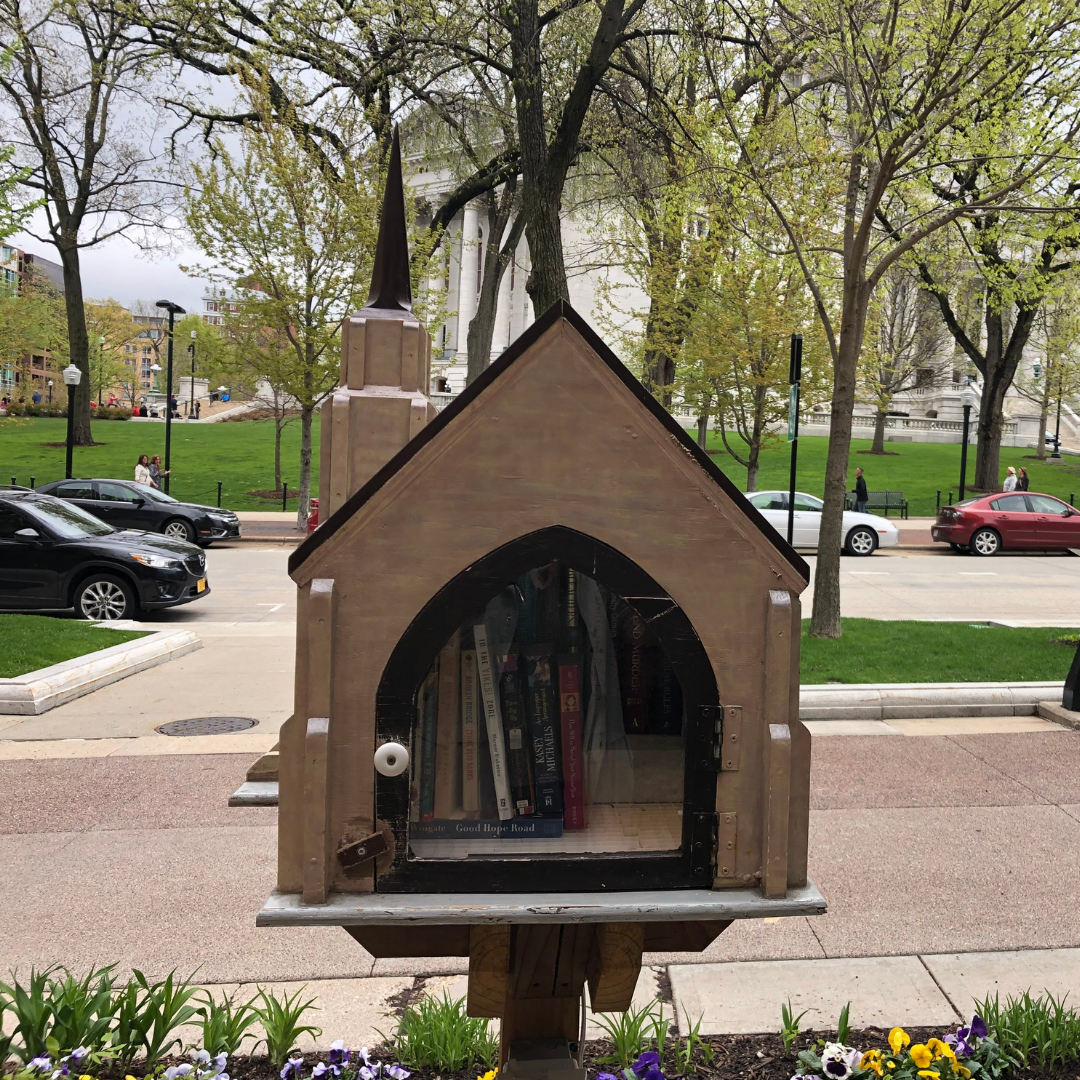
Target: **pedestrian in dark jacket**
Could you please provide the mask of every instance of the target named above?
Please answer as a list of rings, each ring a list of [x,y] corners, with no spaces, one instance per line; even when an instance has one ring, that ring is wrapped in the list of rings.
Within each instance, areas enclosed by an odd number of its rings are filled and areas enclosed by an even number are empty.
[[[1018,480],[1016,490],[1025,491],[1029,490],[1029,477],[1025,467],[1018,467]]]
[[[868,499],[867,485],[863,473],[863,469],[856,467],[856,480],[854,510],[860,513],[865,513]]]

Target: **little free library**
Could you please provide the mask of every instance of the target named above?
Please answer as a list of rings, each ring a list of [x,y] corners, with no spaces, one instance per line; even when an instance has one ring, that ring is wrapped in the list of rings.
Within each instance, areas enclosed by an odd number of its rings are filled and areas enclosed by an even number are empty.
[[[645,950],[702,950],[736,918],[821,913],[825,902],[806,875],[811,737],[798,719],[800,595],[808,583],[807,567],[567,303],[557,303],[440,414],[429,403],[430,338],[411,310],[399,151],[395,136],[369,303],[344,323],[340,385],[322,409],[321,526],[294,552],[288,569],[298,589],[295,709],[282,729],[277,760],[279,827],[277,887],[258,916],[259,925],[340,925],[375,956],[469,956],[469,1013],[502,1018],[503,1061],[510,1076],[575,1075],[585,986],[594,1011],[627,1009]]]

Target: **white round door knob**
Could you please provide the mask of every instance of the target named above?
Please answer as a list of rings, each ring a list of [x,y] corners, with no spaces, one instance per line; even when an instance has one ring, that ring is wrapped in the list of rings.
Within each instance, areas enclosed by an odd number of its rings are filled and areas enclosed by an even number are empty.
[[[408,750],[398,742],[388,742],[378,747],[374,755],[374,765],[379,774],[388,777],[394,777],[400,775],[408,769],[410,759]]]

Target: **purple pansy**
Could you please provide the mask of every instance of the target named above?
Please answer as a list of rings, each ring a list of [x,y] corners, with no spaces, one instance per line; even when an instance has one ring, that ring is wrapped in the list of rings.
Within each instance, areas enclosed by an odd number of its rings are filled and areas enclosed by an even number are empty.
[[[46,1055],[33,1058],[29,1063],[28,1067],[31,1071],[38,1072],[43,1072],[47,1071],[52,1067],[52,1063],[50,1057]]]
[[[331,1046],[328,1057],[331,1066],[348,1066],[350,1059],[351,1051],[344,1046],[343,1040],[337,1040],[331,1044]],[[336,1071],[334,1075],[339,1075]]]
[[[399,1064],[386,1066],[383,1072],[393,1080],[408,1080],[412,1073]]]
[[[300,1056],[289,1059],[283,1068],[280,1073],[281,1080],[298,1080],[302,1073],[304,1062],[303,1057]]]

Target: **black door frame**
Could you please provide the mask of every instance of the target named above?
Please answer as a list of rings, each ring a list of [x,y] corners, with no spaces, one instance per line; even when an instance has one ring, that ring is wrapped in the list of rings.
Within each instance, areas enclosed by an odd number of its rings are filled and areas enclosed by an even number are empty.
[[[681,685],[686,716],[683,839],[679,852],[636,855],[552,853],[416,860],[408,858],[409,771],[395,778],[375,774],[376,817],[393,830],[395,841],[393,863],[376,877],[377,892],[534,892],[693,888],[710,887],[713,878],[716,781],[715,746],[719,743],[722,712],[713,668],[698,635],[682,610],[651,576],[612,546],[566,526],[551,526],[515,539],[489,553],[454,577],[424,606],[401,637],[385,667],[376,698],[376,746],[391,740],[409,745],[413,723],[415,695],[434,658],[470,612],[477,611],[524,572],[557,559],[618,593],[646,621],[673,667]]]

